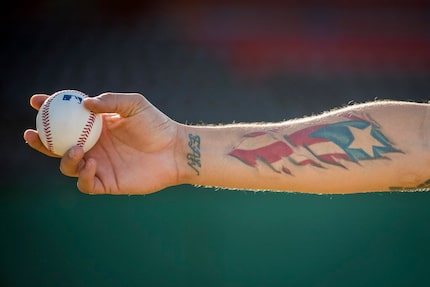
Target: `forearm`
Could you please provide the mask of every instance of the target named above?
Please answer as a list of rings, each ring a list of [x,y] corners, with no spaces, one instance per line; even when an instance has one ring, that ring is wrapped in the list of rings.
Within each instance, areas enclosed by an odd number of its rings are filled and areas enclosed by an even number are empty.
[[[425,104],[398,102],[375,102],[351,106],[317,116],[283,122],[278,124],[241,124],[222,126],[181,126],[182,139],[181,152],[177,153],[180,173],[180,182],[198,185],[258,190],[268,190],[319,193],[347,193],[391,190],[392,188],[403,189],[421,187],[430,177],[430,154],[428,150],[429,107]]]

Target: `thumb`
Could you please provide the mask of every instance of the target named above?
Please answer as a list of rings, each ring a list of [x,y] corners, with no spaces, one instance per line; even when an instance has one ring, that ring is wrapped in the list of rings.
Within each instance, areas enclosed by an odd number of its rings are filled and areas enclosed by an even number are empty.
[[[119,114],[124,117],[128,117],[132,116],[145,109],[151,105],[141,94],[133,93],[112,93],[104,93],[96,97],[89,97],[84,100],[84,104],[86,108],[96,113],[115,113]]]

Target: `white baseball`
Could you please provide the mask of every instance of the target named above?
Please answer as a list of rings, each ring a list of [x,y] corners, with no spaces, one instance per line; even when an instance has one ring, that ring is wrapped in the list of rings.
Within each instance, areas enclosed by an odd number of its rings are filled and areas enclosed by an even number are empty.
[[[67,150],[76,145],[82,147],[85,152],[89,150],[95,145],[99,138],[102,130],[102,119],[100,114],[96,114],[83,107],[83,99],[87,97],[84,93],[74,90],[63,90],[55,93],[46,100],[40,108],[36,118],[36,128],[43,144],[52,152],[62,157]]]

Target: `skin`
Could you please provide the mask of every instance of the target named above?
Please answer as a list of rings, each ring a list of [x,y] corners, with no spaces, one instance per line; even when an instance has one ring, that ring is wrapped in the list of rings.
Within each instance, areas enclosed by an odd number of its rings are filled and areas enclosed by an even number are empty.
[[[121,94],[105,93],[96,98],[89,98],[84,101],[85,107],[97,113],[103,113],[103,130],[99,141],[91,150],[84,154],[82,149],[76,146],[63,156],[60,163],[60,170],[64,175],[78,178],[77,183],[78,188],[81,192],[91,194],[148,194],[178,183],[177,163],[175,161],[175,153],[176,139],[180,126],[158,110],[142,96],[137,94]],[[36,130],[27,130],[24,134],[24,138],[29,146],[42,153],[52,157],[57,157],[44,147]],[[37,110],[49,96],[45,95],[34,95],[30,100],[30,105]]]
[[[334,110],[315,116],[275,123],[249,123],[220,126],[191,126],[176,122],[157,109],[141,94],[105,93],[96,97],[84,99],[85,108],[103,115],[103,132],[97,144],[85,154],[79,147],[72,148],[61,158],[60,169],[65,176],[77,177],[78,190],[90,194],[149,194],[178,184],[192,184],[198,186],[213,186],[232,189],[264,190],[315,193],[319,194],[373,192],[427,188],[430,177],[430,154],[429,150],[430,110],[428,104],[394,101],[380,101],[354,105]],[[42,144],[36,131],[31,129],[24,132],[24,138],[30,147],[41,153],[54,157]],[[49,95],[34,95],[29,101],[37,111]],[[323,142],[328,144],[325,150],[317,150],[313,144],[316,138],[317,143]],[[342,149],[348,153],[341,155]]]

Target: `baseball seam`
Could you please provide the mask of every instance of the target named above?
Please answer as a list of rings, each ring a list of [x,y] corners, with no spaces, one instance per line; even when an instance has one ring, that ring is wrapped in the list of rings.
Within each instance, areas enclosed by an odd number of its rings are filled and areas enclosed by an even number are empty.
[[[90,115],[79,138],[78,137],[77,145],[82,148],[83,148],[89,136],[93,126],[96,119],[96,115],[94,112],[90,112]]]
[[[42,112],[42,122],[44,134],[47,145],[48,150],[52,152],[53,152],[54,147],[53,145],[53,141],[52,134],[50,126],[49,111],[50,105],[53,99],[53,97],[52,97],[47,100]]]

